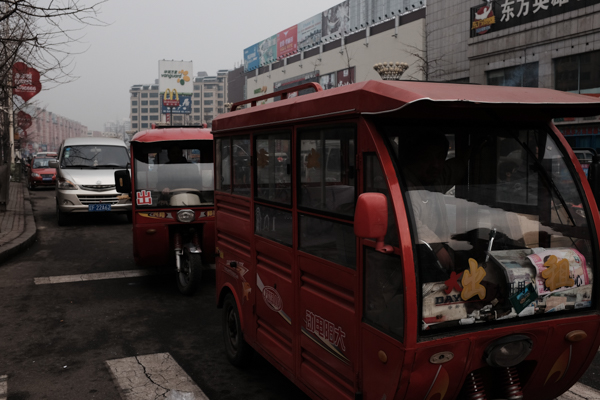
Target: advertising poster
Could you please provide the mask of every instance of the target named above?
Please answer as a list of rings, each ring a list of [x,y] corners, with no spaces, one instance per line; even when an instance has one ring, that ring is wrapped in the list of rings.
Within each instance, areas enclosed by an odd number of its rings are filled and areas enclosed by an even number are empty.
[[[355,83],[355,67],[351,67],[351,68],[344,69],[337,72],[337,86],[339,87]]]
[[[163,113],[170,113],[187,114],[191,113],[191,107],[184,104],[186,98],[188,103],[191,103],[191,97],[193,94],[193,63],[190,61],[177,61],[159,60],[159,91]],[[176,112],[177,108],[181,111]]]
[[[192,94],[185,94],[183,95],[179,95],[179,105],[171,107],[164,105],[161,101],[161,114],[191,114],[192,110]]]
[[[255,44],[245,49],[244,50],[244,62],[245,72],[251,71],[259,67],[259,61],[258,48],[259,44]]]
[[[349,0],[347,0],[327,10],[322,13],[322,37],[328,37],[336,34],[339,36],[345,32],[350,32]]]
[[[262,66],[267,65],[276,61],[277,59],[277,41],[278,35],[276,34],[269,38],[259,43],[258,45],[259,65]]]
[[[293,54],[297,52],[298,48],[297,47],[297,25],[294,26],[278,33],[277,48],[277,58],[285,57]]]
[[[323,89],[323,90],[327,90],[336,87],[337,76],[337,72],[333,72],[320,76],[319,81],[319,83]]]
[[[298,49],[303,50],[319,45],[321,40],[322,26],[322,17],[320,13],[314,16],[299,23],[297,27],[298,31]]]

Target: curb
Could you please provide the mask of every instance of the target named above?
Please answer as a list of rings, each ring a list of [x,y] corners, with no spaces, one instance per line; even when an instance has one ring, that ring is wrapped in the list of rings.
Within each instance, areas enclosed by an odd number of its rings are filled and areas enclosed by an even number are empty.
[[[23,251],[33,244],[36,239],[37,229],[35,223],[29,190],[21,183],[23,186],[23,201],[24,205],[23,209],[23,213],[25,221],[25,230],[14,240],[0,249],[0,264],[13,256]]]

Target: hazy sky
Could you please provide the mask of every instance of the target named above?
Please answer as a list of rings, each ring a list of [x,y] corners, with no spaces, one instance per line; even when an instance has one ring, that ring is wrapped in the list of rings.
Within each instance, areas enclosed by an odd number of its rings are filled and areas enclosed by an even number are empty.
[[[74,57],[74,74],[80,78],[75,81],[49,90],[44,90],[32,99],[36,105],[85,125],[91,130],[102,130],[105,122],[129,117],[129,88],[136,84],[152,84],[158,77],[158,61],[162,59],[193,61],[194,75],[201,70],[215,76],[218,69],[232,69],[243,61],[243,49],[340,3],[343,0],[210,0],[110,0],[100,7],[99,19],[110,25],[103,27],[88,26],[84,29],[82,43],[71,46],[71,50],[80,51],[87,48],[86,52]],[[84,0],[89,5],[94,1]]]

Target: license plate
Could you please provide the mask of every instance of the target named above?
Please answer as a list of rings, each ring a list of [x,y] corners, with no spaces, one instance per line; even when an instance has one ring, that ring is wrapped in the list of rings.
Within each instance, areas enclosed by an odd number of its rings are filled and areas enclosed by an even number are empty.
[[[91,204],[89,205],[88,206],[88,210],[91,212],[96,212],[111,211],[111,204]]]
[[[43,181],[52,181],[52,178],[43,178]]]

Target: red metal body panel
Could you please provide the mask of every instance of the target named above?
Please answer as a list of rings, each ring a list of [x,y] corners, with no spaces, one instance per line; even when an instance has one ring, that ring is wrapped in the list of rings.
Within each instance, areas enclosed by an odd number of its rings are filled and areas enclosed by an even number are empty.
[[[384,113],[395,116],[426,117],[427,106],[450,109],[444,118],[465,117],[472,113],[475,120],[480,109],[502,111],[519,107],[523,113],[521,119],[546,122],[553,116],[582,116],[600,114],[600,102],[596,99],[558,92],[554,90],[426,83],[369,81],[220,115],[213,123],[213,131],[217,138],[284,128],[292,130],[292,154],[300,154],[296,146],[297,129],[324,122],[353,123],[357,126],[357,195],[364,191],[362,164],[364,153],[377,154],[393,203],[400,244],[392,251],[401,261],[403,273],[404,307],[404,331],[402,337],[392,337],[363,321],[364,264],[365,248],[375,248],[373,239],[357,239],[357,262],[354,270],[299,251],[299,230],[294,229],[293,246],[286,246],[254,234],[254,198],[219,192],[215,193],[217,260],[217,301],[221,302],[225,293],[232,291],[237,299],[245,340],[314,399],[353,399],[358,392],[366,399],[452,399],[458,396],[470,372],[488,368],[483,356],[489,345],[499,338],[519,334],[526,335],[533,343],[533,350],[523,363],[531,368],[523,389],[526,399],[552,399],[575,383],[590,363],[600,343],[600,317],[596,308],[576,316],[547,320],[527,321],[483,330],[475,324],[471,329],[433,337],[420,337],[421,326],[412,238],[402,191],[391,156],[370,115]],[[563,136],[553,127],[554,132],[564,147],[568,149],[571,161],[575,165],[591,210],[594,226],[600,226],[600,214],[582,170]],[[569,343],[564,336],[575,330],[584,330],[588,338],[576,343]],[[297,161],[292,166],[292,197],[297,196]],[[294,227],[298,226],[299,212],[295,199],[291,208]],[[451,352],[453,357],[440,363],[432,361],[443,352]]]

